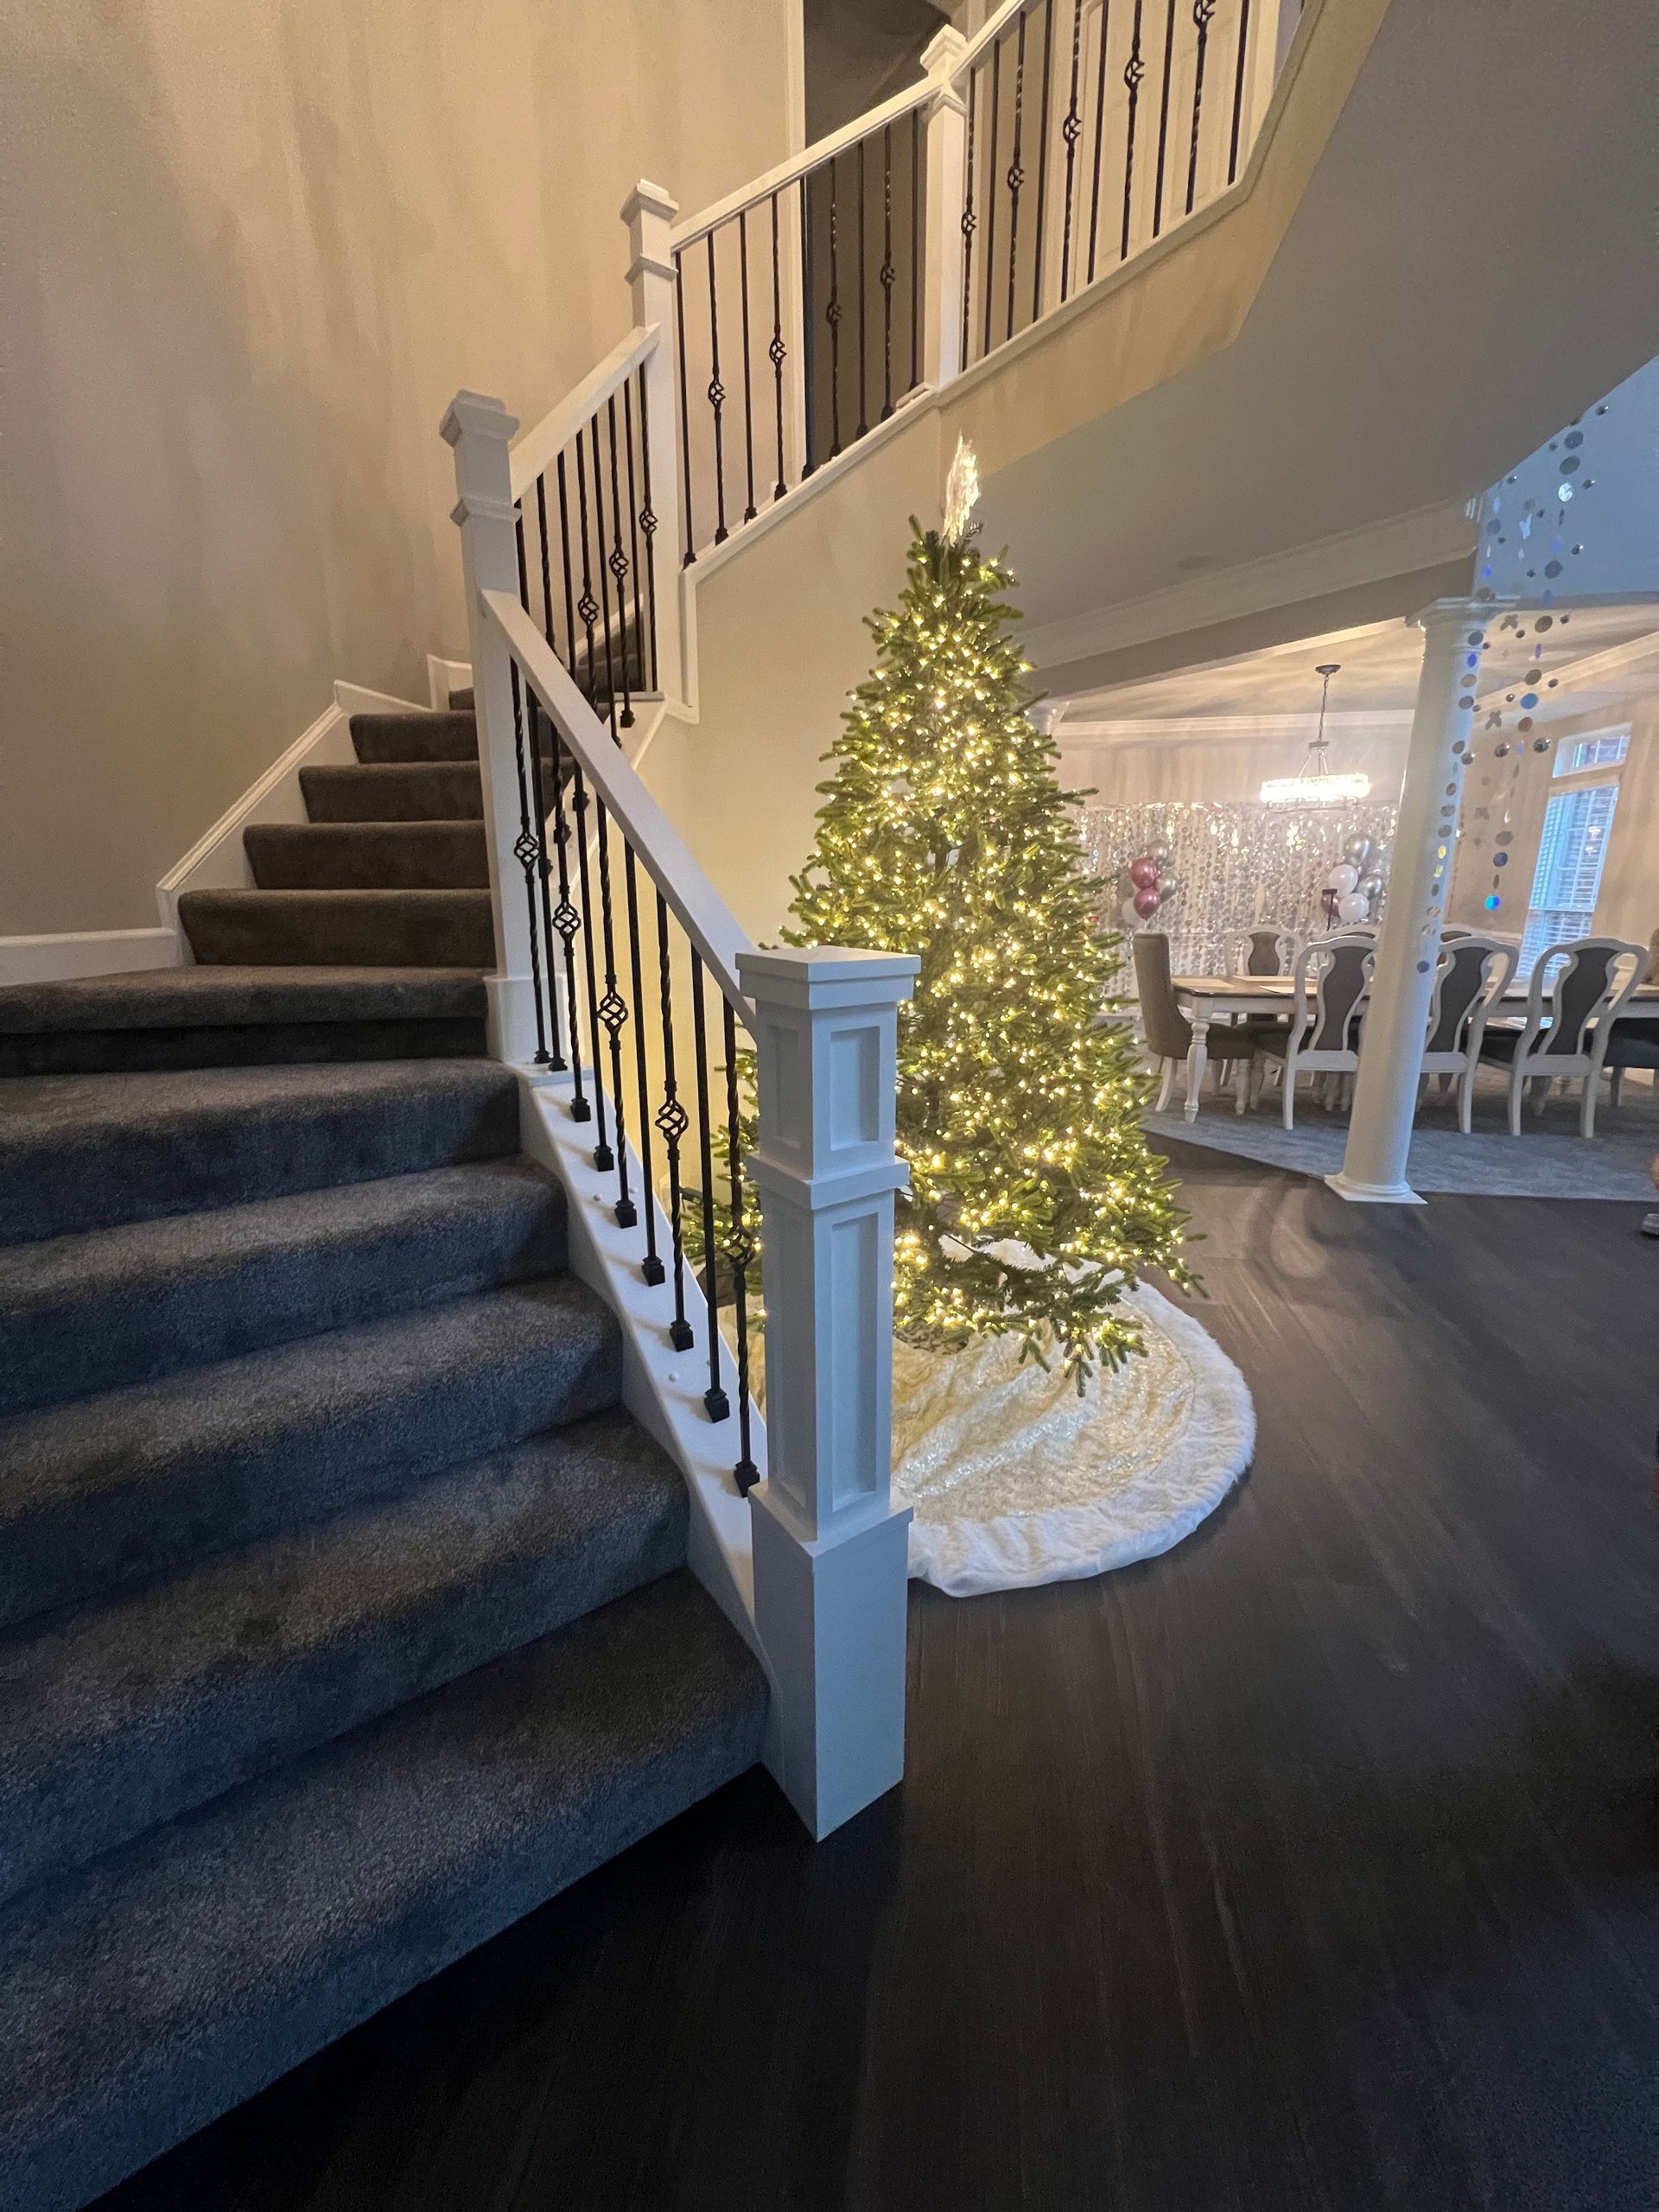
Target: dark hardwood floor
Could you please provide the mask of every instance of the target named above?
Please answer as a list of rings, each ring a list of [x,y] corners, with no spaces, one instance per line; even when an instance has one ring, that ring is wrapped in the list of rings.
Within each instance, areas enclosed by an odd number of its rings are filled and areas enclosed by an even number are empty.
[[[815,1850],[764,1776],[753,1775],[647,1841],[102,2202],[102,2212],[1652,2212],[1659,2200],[1658,1539],[1653,1482],[1659,1246],[1636,1235],[1639,1210],[1610,1203],[1441,1198],[1424,1210],[1347,1208],[1321,1186],[1192,1149],[1181,1154],[1210,1298],[1202,1315],[1249,1376],[1261,1417],[1255,1465],[1231,1501],[1172,1555],[1095,1581],[959,1602],[912,1588],[909,1773],[901,1790]]]

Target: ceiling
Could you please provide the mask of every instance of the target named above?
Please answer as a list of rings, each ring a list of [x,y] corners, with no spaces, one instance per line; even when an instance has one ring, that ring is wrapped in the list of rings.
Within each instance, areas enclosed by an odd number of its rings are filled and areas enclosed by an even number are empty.
[[[1249,734],[1252,721],[1317,714],[1321,690],[1317,664],[1339,663],[1329,695],[1333,727],[1410,715],[1423,652],[1421,632],[1407,623],[1389,622],[1325,635],[1065,699],[1058,728],[1064,735],[1128,738],[1149,734],[1142,724],[1217,724],[1211,734]],[[1581,713],[1637,691],[1659,688],[1659,609],[1648,606],[1580,608],[1554,616],[1546,639],[1511,632],[1495,636],[1483,674],[1483,692],[1500,691],[1541,641],[1546,645],[1545,666],[1560,688],[1539,709],[1540,717]]]

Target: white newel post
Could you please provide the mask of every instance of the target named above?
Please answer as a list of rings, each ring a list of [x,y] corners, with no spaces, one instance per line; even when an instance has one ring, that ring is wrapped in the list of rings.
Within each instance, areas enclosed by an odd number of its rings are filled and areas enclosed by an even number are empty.
[[[763,1226],[768,1480],[751,1495],[756,1625],[773,1675],[779,1720],[779,1780],[815,1837],[826,1834],[899,1782],[903,1766],[909,1510],[890,1502],[893,1197],[908,1176],[894,1149],[897,1006],[910,995],[918,962],[907,956],[817,949],[741,953],[738,975],[754,1004],[759,1137],[747,1165],[760,1197]]]
[[[479,594],[491,588],[518,597],[518,569],[509,452],[517,422],[499,400],[463,390],[452,402],[440,429],[454,451],[458,500],[451,517],[460,527],[474,683],[496,953],[496,973],[486,978],[489,1048],[494,1058],[528,1064],[536,1052],[535,1008],[531,976],[530,923],[520,865],[512,854],[519,828],[510,654],[498,628],[485,619]]]
[[[678,204],[658,186],[641,179],[620,211],[629,232],[630,258],[628,275],[635,326],[656,327],[658,340],[643,367],[649,433],[650,500],[657,524],[652,537],[658,671],[668,696],[683,701],[689,696],[689,674],[685,665],[681,584],[683,554],[679,473],[679,428],[675,391],[676,275],[670,246],[671,228]]]
[[[966,108],[962,89],[951,81],[968,45],[961,32],[948,25],[938,31],[922,54],[923,64],[936,86],[926,108],[925,280],[923,378],[935,391],[942,388],[959,373],[964,256],[961,226],[965,190]]]
[[[1484,625],[1492,610],[1457,601],[1437,601],[1419,618],[1424,634],[1424,654],[1410,736],[1383,918],[1380,930],[1344,1166],[1327,1183],[1346,1199],[1421,1204],[1405,1179],[1456,832]]]

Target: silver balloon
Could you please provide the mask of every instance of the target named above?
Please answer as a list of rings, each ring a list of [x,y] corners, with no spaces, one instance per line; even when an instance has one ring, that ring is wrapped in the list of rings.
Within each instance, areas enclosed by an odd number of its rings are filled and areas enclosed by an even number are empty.
[[[1371,842],[1368,837],[1360,836],[1350,840],[1343,848],[1343,856],[1344,861],[1353,865],[1363,874],[1371,849]]]

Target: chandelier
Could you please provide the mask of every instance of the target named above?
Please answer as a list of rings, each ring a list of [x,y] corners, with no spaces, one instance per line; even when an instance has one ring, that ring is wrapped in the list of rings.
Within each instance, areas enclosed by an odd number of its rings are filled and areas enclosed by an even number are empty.
[[[1326,760],[1328,747],[1325,726],[1331,677],[1339,671],[1341,664],[1321,664],[1315,670],[1323,680],[1317,733],[1309,743],[1307,760],[1300,774],[1292,777],[1265,779],[1261,785],[1260,800],[1268,804],[1322,805],[1352,802],[1365,798],[1370,790],[1370,777],[1363,772],[1333,774],[1329,771]]]

